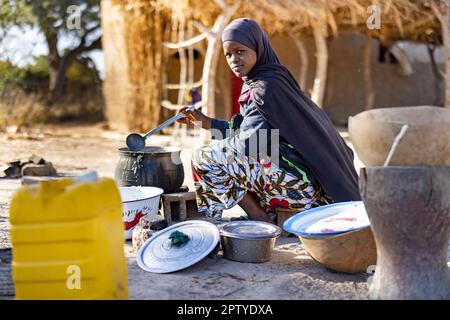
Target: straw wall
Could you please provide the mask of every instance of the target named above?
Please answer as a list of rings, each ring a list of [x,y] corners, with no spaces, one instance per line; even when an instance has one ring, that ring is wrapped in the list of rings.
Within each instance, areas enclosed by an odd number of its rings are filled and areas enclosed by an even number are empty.
[[[163,22],[161,11],[149,1],[144,0],[136,1],[102,1],[103,47],[104,45],[106,77],[104,90],[107,101],[107,116],[112,126],[126,130],[147,131],[159,123],[160,111],[161,75],[161,61]]]
[[[105,73],[106,77],[103,83],[103,89],[106,105],[106,116],[109,122],[112,127],[126,131],[128,130],[128,122],[127,107],[130,103],[129,90],[126,90],[130,82],[128,76],[129,73],[127,59],[124,33],[124,18],[120,6],[115,5],[110,1],[101,1],[102,17],[102,42],[105,65]]]

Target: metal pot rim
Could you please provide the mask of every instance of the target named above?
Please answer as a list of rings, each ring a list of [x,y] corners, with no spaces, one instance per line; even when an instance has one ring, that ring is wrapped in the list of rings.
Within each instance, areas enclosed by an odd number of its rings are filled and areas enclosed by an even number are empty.
[[[248,240],[267,240],[271,239],[276,238],[280,235],[282,231],[281,228],[275,225],[264,222],[256,221],[236,221],[230,222],[225,224],[220,227],[219,232],[220,230],[220,235],[226,237],[235,239]],[[263,234],[259,235],[255,234],[249,234],[235,233],[225,230],[225,228],[231,225],[237,225],[264,226],[273,228],[274,230],[272,234]]]
[[[277,238],[279,235],[260,237],[261,238],[253,237],[247,237],[234,235],[226,234],[221,233],[220,235],[226,238],[242,240],[254,241],[263,240],[269,240],[275,238]],[[281,234],[281,231],[280,232]]]
[[[157,155],[170,154],[176,152],[180,152],[181,150],[180,148],[174,147],[164,147],[148,146],[141,150],[135,151],[130,150],[128,147],[123,147],[118,149],[119,153],[122,154],[132,155],[136,154],[141,155]],[[149,151],[149,149],[155,148],[155,151]]]

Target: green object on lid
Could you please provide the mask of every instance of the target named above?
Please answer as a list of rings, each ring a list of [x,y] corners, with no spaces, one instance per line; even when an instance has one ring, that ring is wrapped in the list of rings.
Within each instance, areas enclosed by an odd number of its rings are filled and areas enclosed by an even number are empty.
[[[171,239],[171,243],[173,247],[174,246],[178,247],[183,245],[189,241],[190,240],[188,236],[184,233],[179,231],[175,231],[170,234],[169,239]]]

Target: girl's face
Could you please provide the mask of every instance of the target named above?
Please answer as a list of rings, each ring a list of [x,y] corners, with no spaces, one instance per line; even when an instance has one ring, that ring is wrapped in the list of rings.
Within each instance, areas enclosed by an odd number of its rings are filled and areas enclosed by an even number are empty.
[[[245,77],[253,68],[256,64],[257,58],[256,52],[249,48],[238,42],[232,41],[225,41],[223,44],[223,48],[226,59],[229,66],[235,75],[239,78]]]

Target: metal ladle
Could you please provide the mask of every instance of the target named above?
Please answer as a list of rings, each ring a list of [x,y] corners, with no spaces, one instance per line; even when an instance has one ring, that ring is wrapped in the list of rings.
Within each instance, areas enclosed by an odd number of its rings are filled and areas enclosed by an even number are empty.
[[[157,127],[149,131],[143,136],[137,133],[133,133],[128,135],[126,139],[126,144],[128,148],[132,151],[139,151],[145,147],[145,140],[150,136],[179,119],[185,117],[186,112],[195,110],[195,106],[190,106],[184,111],[167,120],[163,123]]]

